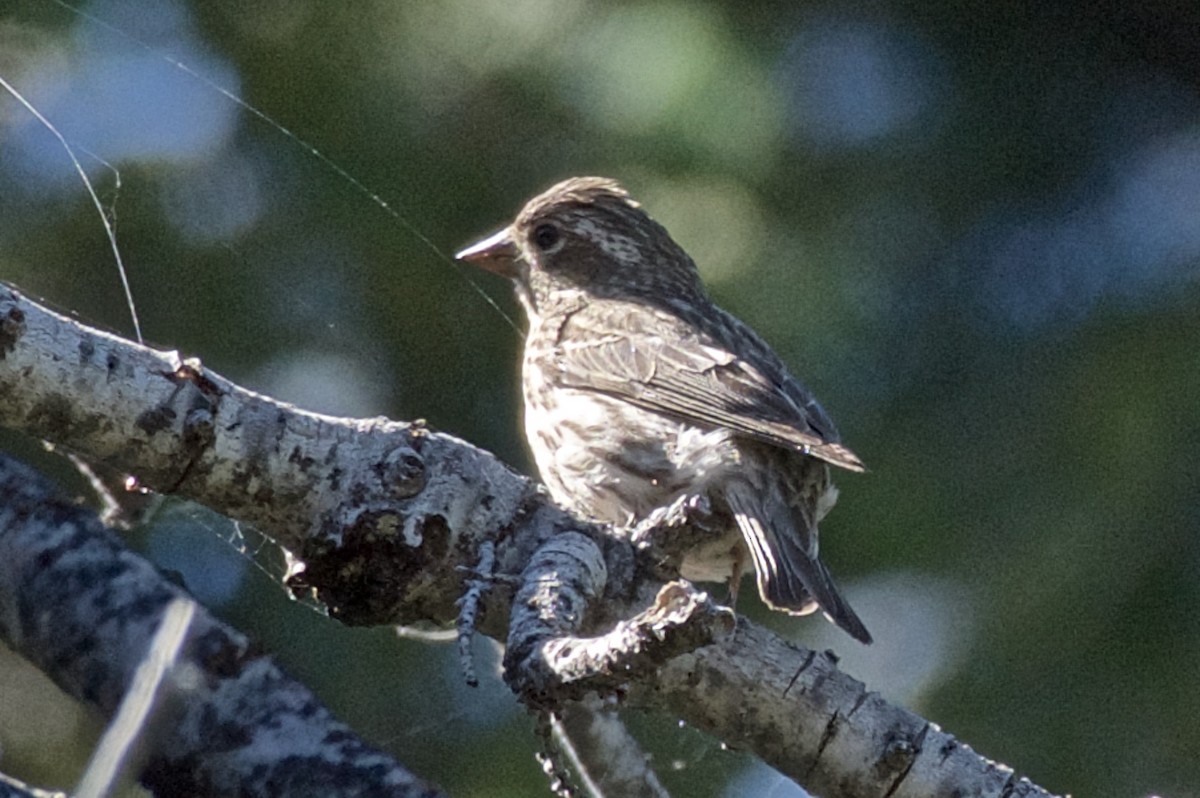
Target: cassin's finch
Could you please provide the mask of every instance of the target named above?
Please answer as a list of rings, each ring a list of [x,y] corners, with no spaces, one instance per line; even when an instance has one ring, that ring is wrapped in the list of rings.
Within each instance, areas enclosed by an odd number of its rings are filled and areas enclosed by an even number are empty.
[[[702,496],[728,532],[684,554],[681,575],[704,582],[730,579],[735,590],[748,552],[755,567],[760,595],[773,608],[803,615],[819,608],[854,638],[870,643],[870,633],[840,594],[818,554],[818,524],[837,499],[827,464],[861,472],[863,463],[840,442],[836,429],[821,407],[756,333],[708,300],[693,261],[615,182],[598,178],[576,178],[560,183],[527,203],[509,227],[458,254],[459,258],[511,278],[529,320],[523,367],[526,436],[543,480],[559,505],[595,520],[627,526],[683,499]]]

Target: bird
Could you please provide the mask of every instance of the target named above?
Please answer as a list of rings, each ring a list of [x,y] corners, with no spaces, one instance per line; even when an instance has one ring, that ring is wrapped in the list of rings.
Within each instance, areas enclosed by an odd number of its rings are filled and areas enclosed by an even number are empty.
[[[842,441],[825,410],[757,333],[709,299],[694,261],[618,182],[597,176],[565,179],[527,202],[509,226],[455,254],[456,259],[509,278],[528,321],[522,361],[525,436],[541,479],[557,505],[595,521],[629,527],[668,507],[702,500],[719,531],[684,552],[679,571],[685,579],[704,582],[728,581],[734,598],[749,554],[761,598],[770,608],[801,616],[819,610],[856,640],[870,644],[872,635],[842,595],[818,553],[818,525],[837,499],[829,466],[861,473],[865,465]]]

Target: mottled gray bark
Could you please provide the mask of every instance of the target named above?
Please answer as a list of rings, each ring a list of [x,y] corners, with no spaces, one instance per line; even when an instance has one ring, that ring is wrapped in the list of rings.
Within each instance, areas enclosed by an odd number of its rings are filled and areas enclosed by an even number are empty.
[[[479,629],[509,644],[507,680],[529,704],[545,708],[597,688],[650,711],[666,712],[760,757],[813,792],[824,796],[893,795],[1013,796],[1046,794],[908,711],[890,705],[836,668],[833,658],[806,650],[740,618],[731,632],[722,613],[684,584],[660,591],[673,574],[659,566],[672,552],[649,554],[551,506],[531,483],[470,444],[417,426],[386,421],[339,419],[307,413],[243,389],[172,353],[159,352],[80,326],[0,286],[0,423],[70,448],[86,458],[135,474],[145,487],[191,498],[231,517],[254,524],[290,552],[296,564],[288,581],[293,590],[310,590],[342,621],[353,624],[453,622],[466,582],[491,585],[479,602]],[[682,537],[676,532],[658,539],[669,548]]]
[[[144,735],[140,780],[159,795],[230,796],[384,795],[414,797],[438,794],[385,754],[367,744],[331,715],[304,686],[286,677],[268,657],[254,651],[248,639],[197,608],[175,666],[171,669],[168,694]],[[38,666],[67,693],[110,717],[115,713],[161,621],[164,610],[175,599],[191,600],[144,560],[132,553],[91,514],[65,498],[43,477],[0,454],[0,639]]]

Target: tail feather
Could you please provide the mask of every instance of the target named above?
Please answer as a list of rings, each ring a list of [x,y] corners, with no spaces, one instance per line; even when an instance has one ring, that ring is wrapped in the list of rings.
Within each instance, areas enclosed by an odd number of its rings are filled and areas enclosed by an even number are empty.
[[[829,571],[815,554],[810,555],[801,545],[801,532],[793,527],[797,520],[794,513],[787,514],[763,512],[760,501],[755,501],[746,491],[735,489],[728,491],[727,500],[742,533],[755,566],[757,583],[761,597],[770,607],[799,615],[809,614],[819,607],[830,620],[857,640],[866,644],[872,643],[872,637],[861,620],[841,595]]]

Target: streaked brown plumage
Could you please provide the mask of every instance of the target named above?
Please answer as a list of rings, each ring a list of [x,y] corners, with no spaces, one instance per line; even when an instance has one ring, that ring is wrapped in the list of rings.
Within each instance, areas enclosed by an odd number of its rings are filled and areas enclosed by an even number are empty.
[[[687,553],[680,569],[685,577],[709,582],[733,577],[747,550],[754,564],[760,594],[771,607],[802,615],[819,608],[856,639],[870,643],[870,634],[840,594],[818,554],[818,523],[837,499],[827,464],[861,472],[863,463],[842,444],[827,414],[758,335],[707,299],[693,260],[614,182],[600,178],[576,178],[562,182],[530,201],[509,227],[458,254],[459,258],[511,278],[529,320],[523,367],[526,435],[542,478],[556,502],[573,511],[604,522],[628,526],[683,497],[702,496],[730,528],[726,538]]]

